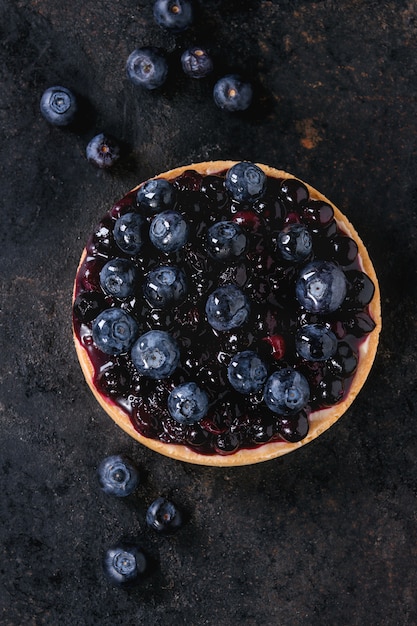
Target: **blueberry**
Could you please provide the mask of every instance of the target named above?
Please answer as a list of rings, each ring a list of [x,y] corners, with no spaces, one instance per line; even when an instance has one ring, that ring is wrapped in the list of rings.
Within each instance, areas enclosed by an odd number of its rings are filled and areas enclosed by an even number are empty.
[[[296,350],[300,356],[308,361],[324,361],[330,359],[336,352],[338,343],[335,334],[325,324],[308,324],[302,327],[296,332],[295,339]]]
[[[131,351],[131,357],[134,364],[139,373],[149,378],[156,379],[162,379],[170,377],[173,373],[178,365],[180,358],[180,351],[177,343],[173,337],[166,331],[152,330],[140,336],[134,344]]]
[[[106,308],[105,298],[103,293],[92,291],[80,292],[74,302],[73,309],[74,315],[80,322],[85,323],[92,322],[102,310]]]
[[[248,350],[239,353],[234,356],[230,362],[227,371],[228,379],[235,390],[243,394],[247,394],[256,393],[262,389],[267,377],[267,367],[255,351]]]
[[[139,481],[139,474],[137,468],[130,459],[123,455],[114,455],[106,458],[101,462],[98,468],[98,477],[101,488],[107,494],[122,497],[130,495],[137,488]]]
[[[210,256],[214,259],[221,262],[230,261],[238,259],[245,253],[247,245],[247,237],[243,230],[237,223],[229,221],[222,221],[214,224],[208,229],[207,236],[207,249]]]
[[[143,245],[144,239],[144,230],[146,222],[142,216],[136,213],[130,212],[123,215],[116,220],[113,233],[116,243],[121,250],[127,254],[132,255],[137,255],[140,251]]]
[[[326,314],[336,311],[341,305],[345,299],[347,287],[347,283],[345,275],[338,265],[329,261],[316,260],[306,265],[300,272],[296,285],[296,296],[300,304],[308,311],[314,313]]]
[[[188,290],[186,278],[182,269],[172,266],[160,266],[150,271],[146,278],[144,289],[144,294],[146,299],[151,306],[156,309],[165,309],[171,306],[178,305],[186,298]]]
[[[121,544],[113,547],[107,550],[104,561],[104,572],[111,581],[119,585],[124,585],[134,583],[146,571],[147,563],[146,558],[143,552],[138,546],[127,544]]]
[[[179,385],[170,392],[168,399],[168,409],[170,414],[175,420],[181,424],[185,424],[190,425],[201,420],[206,414],[209,407],[209,403],[207,395],[205,391],[198,387],[196,383],[192,382],[187,382]]]
[[[192,0],[156,0],[154,4],[153,15],[157,24],[163,28],[175,34],[185,31],[192,25],[194,17],[194,10]]]
[[[282,257],[286,260],[298,263],[305,261],[312,251],[312,238],[310,232],[307,227],[298,223],[290,225],[278,234],[277,245],[279,251]]]
[[[135,292],[136,285],[138,278],[138,271],[134,264],[128,259],[120,258],[116,257],[106,263],[100,272],[100,284],[104,292],[121,300],[129,298],[133,296]]]
[[[238,288],[233,285],[229,284],[218,288],[208,297],[205,310],[208,322],[216,331],[227,331],[242,326],[247,320],[250,313],[250,305],[248,300],[244,293]]]
[[[171,534],[181,527],[182,523],[182,517],[181,513],[174,503],[163,497],[158,497],[149,507],[146,514],[146,523],[151,528],[162,534]]]
[[[101,169],[107,169],[113,166],[120,157],[120,147],[117,141],[113,138],[102,133],[100,133],[91,139],[86,148],[86,157],[89,162]]]
[[[194,45],[193,47],[189,48],[182,53],[181,62],[184,73],[188,76],[194,78],[204,78],[213,71],[213,61],[206,49]]]
[[[159,178],[147,180],[139,189],[136,196],[136,201],[138,205],[149,213],[156,213],[173,208],[176,200],[176,194],[175,189],[171,183],[165,179]]]
[[[231,112],[242,111],[248,109],[251,103],[253,96],[253,89],[251,84],[239,76],[234,74],[221,77],[215,84],[213,91],[213,96],[215,104],[222,109]]]
[[[40,101],[40,110],[44,118],[50,123],[57,126],[67,126],[74,121],[78,109],[75,95],[70,90],[65,87],[59,86],[54,86],[45,90]]]
[[[234,200],[238,202],[252,202],[263,196],[265,192],[267,178],[263,170],[253,163],[245,161],[234,164],[226,173],[225,184],[226,188]]]
[[[168,73],[168,64],[165,55],[161,49],[154,47],[142,47],[134,50],[129,56],[126,63],[126,72],[129,80],[135,85],[143,87],[149,90],[153,90],[163,85],[166,80]]]
[[[189,235],[189,228],[188,224],[180,213],[176,211],[170,210],[161,212],[154,217],[150,225],[149,234],[150,239],[154,246],[165,253],[170,253],[178,251],[187,243]]]
[[[308,383],[306,379],[302,374],[291,368],[284,368],[274,372],[267,380],[264,389],[264,400],[269,409],[274,413],[285,416],[294,414],[299,412],[306,406],[310,399],[310,391]]]
[[[131,348],[138,334],[138,327],[136,321],[127,313],[123,309],[117,308],[111,308],[103,311],[93,322],[92,331],[93,339],[98,349],[107,354],[114,355],[125,353]]]

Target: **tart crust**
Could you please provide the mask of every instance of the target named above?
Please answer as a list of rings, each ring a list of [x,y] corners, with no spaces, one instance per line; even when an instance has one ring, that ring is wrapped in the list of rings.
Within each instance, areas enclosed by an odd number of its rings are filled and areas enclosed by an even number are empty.
[[[301,442],[289,443],[281,441],[266,443],[250,449],[241,449],[229,455],[212,454],[212,455],[201,454],[192,450],[183,444],[170,444],[145,437],[136,431],[127,414],[111,400],[100,393],[93,383],[94,369],[87,352],[74,332],[73,333],[77,355],[86,381],[96,399],[108,415],[129,435],[148,448],[163,455],[181,461],[202,465],[224,467],[248,465],[270,460],[289,453],[311,442],[336,422],[349,408],[365,383],[375,358],[381,329],[381,310],[379,285],[375,271],[366,248],[355,229],[341,211],[327,198],[310,185],[298,179],[306,185],[312,199],[324,201],[333,207],[335,219],[344,232],[357,242],[361,268],[374,283],[375,292],[368,311],[376,325],[375,329],[364,338],[360,345],[360,352],[358,366],[350,386],[349,394],[340,402],[332,407],[312,412],[309,417],[309,433]],[[203,175],[217,174],[231,168],[237,161],[210,161],[178,167],[154,177],[172,180],[187,170],[195,170]],[[263,164],[257,163],[267,176],[284,179],[297,177],[285,172]],[[80,268],[86,254],[84,248],[79,265]],[[73,301],[75,297],[75,284],[74,286]]]

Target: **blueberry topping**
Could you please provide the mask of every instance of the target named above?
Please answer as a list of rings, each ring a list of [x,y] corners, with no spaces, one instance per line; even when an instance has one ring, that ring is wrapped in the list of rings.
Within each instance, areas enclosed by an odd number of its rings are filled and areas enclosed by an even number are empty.
[[[311,234],[307,227],[299,223],[295,223],[280,231],[277,238],[277,246],[281,255],[285,260],[295,262],[297,263],[305,261],[312,251],[313,245]]]
[[[114,226],[113,235],[116,243],[122,251],[129,255],[137,255],[142,248],[144,242],[145,220],[140,214],[129,212],[118,218]]]
[[[334,262],[317,260],[310,263],[302,269],[296,284],[296,296],[299,302],[307,311],[315,313],[326,314],[336,311],[342,304],[346,296],[347,284],[346,278],[344,272]]]
[[[193,47],[189,48],[182,53],[181,62],[184,73],[188,76],[194,78],[203,78],[210,74],[213,70],[213,61],[206,49],[194,45]]]
[[[144,289],[144,294],[146,299],[151,306],[156,309],[163,309],[180,304],[186,297],[188,290],[187,281],[183,270],[177,267],[168,266],[160,266],[150,271],[146,278]]]
[[[132,545],[127,545],[121,544],[107,550],[104,561],[104,571],[108,578],[114,583],[120,585],[125,585],[133,583],[146,571],[147,564],[145,555],[139,547]]]
[[[205,309],[208,323],[217,331],[227,331],[242,326],[248,319],[250,312],[250,305],[248,300],[244,293],[238,288],[230,284],[219,287],[208,297]]]
[[[201,420],[207,413],[209,406],[208,397],[205,391],[197,386],[195,382],[187,382],[179,385],[170,392],[168,399],[168,409],[170,414],[175,420],[181,424],[186,424],[190,425]]]
[[[188,224],[180,213],[176,211],[170,210],[161,212],[154,217],[150,225],[149,234],[150,239],[154,246],[160,250],[168,254],[178,251],[187,243],[189,235],[189,228]]]
[[[280,420],[278,430],[279,435],[285,440],[290,443],[295,443],[305,439],[309,431],[309,424],[307,415],[305,411],[301,411],[300,413],[282,418]]]
[[[134,50],[129,56],[126,63],[126,71],[128,79],[135,85],[143,87],[149,90],[153,90],[158,88],[163,85],[166,80],[168,73],[168,64],[164,53],[159,48],[153,47],[143,47]]]
[[[40,110],[44,118],[50,123],[56,126],[67,126],[72,122],[73,122],[77,112],[77,103],[75,95],[68,88],[60,86],[54,86],[45,90],[40,101]]]
[[[180,358],[180,351],[177,343],[173,337],[166,331],[152,330],[139,337],[132,347],[131,354],[132,361],[139,373],[140,374],[152,379],[160,379],[169,378],[178,366]]]
[[[292,415],[301,411],[308,403],[310,399],[310,390],[309,385],[305,377],[299,372],[290,368],[284,368],[274,372],[267,380],[264,389],[264,400],[269,409],[276,414],[285,416]]]
[[[101,133],[91,139],[86,148],[86,157],[89,162],[101,169],[107,169],[113,166],[120,157],[120,147],[117,141],[113,138]]]
[[[336,353],[337,347],[337,339],[334,333],[325,324],[307,324],[299,329],[296,334],[295,339],[296,350],[301,357],[309,361],[324,361],[330,358]]]
[[[106,306],[104,294],[98,292],[90,291],[88,292],[80,292],[74,301],[73,310],[74,314],[80,322],[86,323],[90,322],[97,317],[97,316]]]
[[[266,176],[262,169],[253,163],[244,161],[236,164],[231,167],[226,174],[225,183],[226,188],[234,200],[238,202],[252,202],[264,195],[266,187]]]
[[[248,109],[251,104],[253,96],[253,89],[251,84],[237,75],[232,75],[223,76],[216,83],[213,90],[213,96],[215,104],[222,109],[231,112],[242,111]]]
[[[261,359],[256,352],[248,350],[239,353],[233,357],[229,364],[227,372],[228,380],[235,390],[243,394],[247,394],[256,393],[262,389],[267,377],[267,368],[265,364]]]
[[[132,297],[134,295],[138,277],[137,269],[129,259],[119,258],[116,257],[105,264],[100,273],[100,284],[103,290],[107,294],[122,300]]]
[[[171,534],[180,528],[183,522],[181,513],[174,503],[163,497],[158,497],[149,507],[146,514],[146,522],[149,527],[162,534]]]
[[[124,497],[130,495],[137,488],[139,481],[139,474],[137,468],[130,459],[123,455],[114,455],[106,458],[101,462],[98,468],[98,477],[101,488],[107,494],[114,495],[118,497]]]
[[[138,327],[136,321],[127,313],[123,309],[117,308],[111,308],[103,311],[93,322],[92,331],[93,339],[98,349],[107,354],[114,355],[125,353],[131,348],[138,334]]]
[[[174,207],[176,198],[175,188],[173,186],[169,181],[162,179],[152,179],[145,182],[138,191],[136,196],[136,200],[139,207],[144,209],[150,213],[157,213]]]
[[[220,262],[229,262],[240,258],[245,252],[247,245],[247,237],[243,230],[237,223],[230,221],[222,221],[214,224],[210,227],[207,233],[207,251],[212,258]]]
[[[305,204],[309,198],[309,193],[307,188],[305,184],[298,180],[294,178],[289,178],[284,180],[281,184],[280,192],[282,196],[288,205],[290,209],[297,208]]]
[[[185,31],[192,25],[194,17],[193,4],[190,0],[155,0],[153,12],[156,23],[163,28],[175,34]]]

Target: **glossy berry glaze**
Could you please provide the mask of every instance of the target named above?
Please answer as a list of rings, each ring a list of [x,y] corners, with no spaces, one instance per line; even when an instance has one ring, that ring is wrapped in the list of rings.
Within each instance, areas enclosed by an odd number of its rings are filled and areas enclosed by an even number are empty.
[[[116,220],[127,213],[137,213],[146,219],[145,234],[155,216],[137,203],[137,189],[133,190],[113,206],[100,222],[87,243],[75,280],[73,324],[75,338],[86,352],[93,369],[92,385],[106,403],[116,405],[124,411],[139,436],[169,444],[180,444],[203,456],[232,455],[240,450],[258,448],[270,443],[298,443],[306,438],[315,415],[346,400],[360,359],[360,348],[380,320],[373,319],[369,305],[375,294],[375,284],[364,271],[357,244],[335,218],[333,206],[321,199],[312,198],[307,186],[294,178],[283,179],[267,176],[266,192],[254,202],[236,202],[224,186],[226,170],[205,176],[190,168],[170,180],[176,192],[175,210],[182,215],[188,226],[188,243],[170,254],[158,249],[145,235],[139,252],[133,256],[122,251],[115,241],[113,233]],[[174,338],[180,349],[180,360],[173,374],[162,380],[140,375],[133,363],[129,351],[115,356],[104,353],[96,347],[92,335],[92,322],[103,310],[117,306],[131,315],[138,325],[138,336],[153,330],[166,331]],[[260,359],[266,367],[268,376],[285,368],[302,375],[308,383],[309,395],[307,404],[298,412],[280,415],[270,409],[264,397],[263,376],[255,392],[245,393],[228,380],[228,368],[236,355],[246,350]],[[337,310],[320,314],[308,312],[297,299],[295,285],[303,267],[316,260],[329,260],[342,270],[346,280],[346,295]],[[216,330],[208,323],[205,307],[209,295],[223,285],[233,285],[243,292],[250,305],[249,315],[241,325],[230,330]],[[182,268],[187,280],[188,292],[185,298],[163,309],[152,308],[143,295],[146,278],[157,266],[172,266]],[[189,423],[180,423],[168,412],[168,398],[172,389],[192,380],[208,397],[208,409],[203,418]],[[115,257],[133,260],[138,275],[134,296],[120,300],[104,293],[100,285],[100,273],[105,264]],[[208,253],[211,243],[207,234],[212,225],[221,221],[237,224],[246,236],[246,244],[237,256],[223,260]],[[317,325],[332,337],[332,355],[318,356],[316,360],[302,358],[295,347],[304,327],[316,329]],[[291,230],[295,223],[306,227],[313,246],[303,245],[302,260],[289,261],[281,251],[282,232]],[[315,354],[309,343],[302,353]]]

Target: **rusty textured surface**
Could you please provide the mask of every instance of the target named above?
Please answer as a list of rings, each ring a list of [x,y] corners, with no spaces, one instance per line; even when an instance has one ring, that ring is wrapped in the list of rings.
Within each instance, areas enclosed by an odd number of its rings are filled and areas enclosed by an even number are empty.
[[[4,0],[0,6],[1,242],[0,370],[1,374],[0,421],[0,624],[47,624],[262,625],[415,624],[417,439],[416,404],[416,365],[417,143],[417,8],[415,2],[362,0],[202,1],[196,27],[176,38],[160,30],[152,20],[152,2],[75,0],[69,4],[46,0]],[[364,238],[380,278],[384,326],[377,360],[365,387],[347,414],[333,428],[297,454],[256,466],[223,470],[191,466],[163,458],[131,441],[100,409],[85,386],[71,341],[71,284],[88,231],[111,203],[142,179],[180,164],[217,158],[257,160],[294,173],[321,190],[343,210]],[[181,74],[177,61],[184,46],[195,42],[209,45],[216,59],[216,76],[237,69],[252,79],[256,87],[255,105],[248,113],[233,116],[216,109],[210,96],[214,77],[194,82]],[[129,592],[111,587],[101,574],[101,558],[106,548],[121,535],[139,538],[151,558],[152,569],[140,587]],[[160,45],[169,51],[172,64],[171,79],[158,93],[141,93],[126,81],[123,64],[132,49],[141,44]],[[127,451],[143,469],[143,484],[129,501],[113,500],[99,491],[94,470],[105,455]],[[73,88],[89,105],[91,115],[73,131],[51,128],[39,115],[39,98],[45,88],[58,82]],[[171,495],[189,512],[187,526],[173,538],[154,537],[144,526],[145,506],[160,493]],[[97,172],[84,158],[86,142],[103,129],[126,143],[129,157],[112,173]]]

